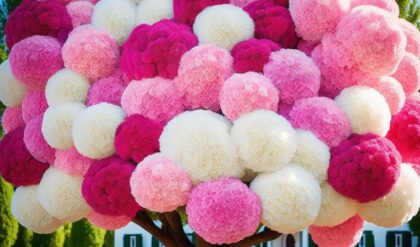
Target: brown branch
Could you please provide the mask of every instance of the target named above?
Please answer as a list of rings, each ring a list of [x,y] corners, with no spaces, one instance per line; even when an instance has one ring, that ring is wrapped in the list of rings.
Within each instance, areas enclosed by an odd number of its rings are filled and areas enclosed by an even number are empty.
[[[178,212],[174,210],[174,212],[163,213],[166,219],[169,224],[172,234],[177,243],[181,246],[189,247],[193,247],[193,245],[188,238],[184,231],[181,218]]]
[[[196,246],[197,247],[213,247],[215,246],[209,243],[197,234],[195,232]]]
[[[273,231],[266,227],[264,231],[262,232],[246,238],[239,242],[229,245],[229,247],[247,247],[251,246],[265,242],[273,240],[281,236],[283,234]]]
[[[132,221],[140,226],[147,231],[158,240],[167,247],[176,247],[179,245],[177,245],[169,234],[161,229],[157,227],[147,214],[145,211],[139,211],[136,216]]]

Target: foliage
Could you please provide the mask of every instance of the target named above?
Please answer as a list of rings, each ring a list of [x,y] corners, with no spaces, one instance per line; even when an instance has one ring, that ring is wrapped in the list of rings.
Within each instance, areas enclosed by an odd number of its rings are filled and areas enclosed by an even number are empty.
[[[104,240],[106,232],[107,231],[93,226],[85,219],[80,220],[80,221],[73,223],[70,241],[70,246],[85,247],[100,247],[104,244]]]
[[[418,237],[419,239],[418,243],[419,242],[420,244],[420,211],[419,211],[416,216],[414,216],[412,220],[409,223],[410,228],[414,235]]]
[[[63,226],[64,229],[65,239],[64,247],[71,247],[71,240],[72,224],[70,223],[68,223]]]
[[[12,199],[13,193],[13,187],[0,177],[0,247],[12,247],[16,240],[18,232],[18,227],[19,229],[18,223],[13,216],[10,209],[10,204]]]
[[[113,231],[107,231],[105,236],[104,243],[102,246],[103,247],[114,247],[114,238],[115,232]]]
[[[56,232],[49,234],[40,234],[34,233],[33,239],[32,242],[32,247],[63,247],[65,242],[65,232],[64,227],[60,227]]]
[[[27,229],[21,225],[19,223],[19,230],[18,234],[17,239],[13,247],[32,247],[33,233],[33,232]]]
[[[418,5],[417,0],[396,0],[399,6],[400,10],[400,18],[403,18],[417,26],[417,28],[420,28],[420,8]]]

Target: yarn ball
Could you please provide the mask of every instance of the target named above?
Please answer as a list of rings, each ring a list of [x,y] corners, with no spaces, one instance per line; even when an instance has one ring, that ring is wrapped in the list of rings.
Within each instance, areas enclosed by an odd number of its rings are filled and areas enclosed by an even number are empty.
[[[390,128],[391,114],[390,109],[383,95],[374,89],[366,86],[355,86],[344,89],[336,98],[335,102],[346,115],[349,120],[352,132],[359,134],[374,133],[384,137]]]
[[[406,53],[404,57],[399,65],[397,70],[392,76],[400,82],[403,88],[406,95],[411,96],[420,89],[420,62],[415,54]]]
[[[78,27],[71,32],[66,42],[63,46],[62,53],[63,60],[66,67],[84,76],[91,81],[110,75],[116,68],[118,66],[120,54],[119,48],[114,38],[107,32],[89,25],[85,25]]]
[[[251,71],[258,72],[263,72],[263,68],[265,64],[269,61],[270,55],[273,52],[278,50],[282,47],[274,42],[270,40],[266,39],[257,39],[253,38],[241,42],[235,45],[231,51],[234,61],[234,66],[235,72],[239,73],[243,73]]]
[[[398,17],[399,15],[399,7],[396,1],[390,0],[351,0],[350,3],[350,9],[352,9],[358,6],[363,5],[371,5],[382,9],[385,10],[393,15],[393,16]]]
[[[317,45],[319,45],[319,43],[317,42],[311,42],[301,39],[298,44],[297,47],[297,49],[303,52],[308,56],[310,57],[312,53],[312,52]]]
[[[331,149],[331,157],[330,164],[328,168],[328,181],[336,191],[359,202],[364,203],[375,200],[389,193],[397,181],[400,171],[401,156],[392,142],[385,138],[374,134],[370,133],[363,135],[353,134],[347,139],[341,142],[338,146]]]
[[[350,135],[350,124],[348,119],[344,112],[343,112],[333,100],[323,97],[315,97],[300,100],[296,102],[289,114],[291,123],[295,127],[313,132],[320,140],[324,142],[330,147],[336,146]]]
[[[229,0],[197,0],[193,1],[187,0],[174,0],[173,3],[173,12],[174,10],[173,16],[175,21],[187,24],[187,25],[192,26],[194,23],[197,15],[201,12],[206,8],[210,6],[224,4],[229,3]]]
[[[220,103],[222,112],[227,118],[233,121],[245,114],[260,109],[265,109],[277,112],[277,107],[279,100],[279,94],[277,88],[272,84],[271,80],[261,74],[253,72],[248,72],[243,74],[234,74],[224,82],[220,94]]]
[[[356,215],[344,222],[339,225],[331,227],[321,227],[313,225],[309,227],[309,233],[316,244],[320,247],[328,247],[332,246],[337,247],[343,247],[356,246],[362,237],[363,233],[363,227],[364,223],[363,219]]]
[[[82,0],[78,0],[80,1],[74,1],[67,4],[66,7],[68,14],[70,15],[73,27],[75,28],[82,25],[90,23],[93,10],[94,6],[91,2]]]
[[[52,107],[48,108],[44,115],[42,126],[42,133],[45,139],[49,145],[56,149],[63,150],[70,149],[73,145],[72,129],[75,118],[87,107],[81,103],[74,102],[70,103],[66,103],[62,104]]]
[[[75,147],[73,147],[67,150],[56,150],[55,155],[55,160],[52,165],[59,170],[71,176],[78,176],[83,177],[94,161],[82,155],[77,151]]]
[[[420,32],[417,28],[416,26],[404,19],[398,19],[398,20],[401,27],[407,39],[407,45],[405,49],[408,53],[413,53],[416,57],[420,57]]]
[[[262,206],[262,223],[266,226],[273,230],[284,234],[295,233],[301,231],[313,223],[319,211],[321,203],[321,190],[318,182],[314,176],[299,166],[287,166],[273,173],[263,173],[257,176],[251,183],[250,187],[260,198]]]
[[[321,75],[319,69],[312,60],[301,51],[292,49],[283,49],[279,51],[271,53],[269,61],[264,67],[264,75],[271,79],[274,85],[278,88],[280,100],[284,103],[291,104],[300,99],[318,96],[317,95],[320,87]]]
[[[22,101],[26,91],[25,85],[16,79],[11,70],[9,60],[5,60],[4,62],[0,64],[0,78],[2,78],[0,81],[0,88],[3,90],[0,90],[0,100],[5,106],[10,107],[16,107],[20,105]]]
[[[55,150],[48,144],[43,136],[41,131],[42,127],[43,116],[40,115],[28,122],[25,128],[23,140],[27,149],[32,156],[40,162],[49,163],[49,164],[54,162],[55,155]]]
[[[146,156],[159,151],[159,138],[163,130],[163,126],[159,122],[147,118],[138,114],[133,114],[125,119],[118,127],[115,134],[114,146],[117,154],[123,159],[127,161],[132,161],[139,164]]]
[[[34,232],[41,234],[48,234],[53,232],[63,225],[63,222],[56,218],[50,215],[42,206],[39,202],[38,196],[39,190],[39,185],[32,185],[34,186],[19,187],[15,190],[13,196],[11,204],[11,211],[13,215],[19,222],[23,226]]]
[[[87,216],[91,209],[90,208],[84,199],[81,192],[81,188],[83,177],[79,177],[71,176],[51,166],[44,174],[39,186],[39,200],[41,204],[49,214],[65,222],[75,222]]]
[[[176,210],[178,207],[183,206],[187,203],[188,197],[192,188],[192,182],[187,173],[170,159],[160,153],[156,153],[147,157],[141,162],[139,164],[130,178],[131,192],[137,203],[143,207],[156,212],[170,212]]]
[[[3,129],[4,132],[7,133],[15,129],[26,126],[25,125],[25,124],[22,117],[22,111],[20,106],[16,106],[18,107],[6,107],[2,115],[1,120],[1,125]]]
[[[131,222],[132,218],[124,215],[120,216],[109,216],[97,213],[98,212],[92,211],[87,215],[87,220],[92,224],[100,228],[108,230],[116,230],[126,226],[127,225]]]
[[[197,35],[200,44],[212,44],[226,49],[230,51],[237,43],[254,37],[254,23],[250,16],[241,8],[228,4],[222,4],[208,7],[198,14],[194,23],[193,28],[194,33]]]
[[[239,159],[236,148],[230,136],[231,123],[224,117],[211,111],[201,110],[183,112],[173,119],[165,126],[160,138],[160,151],[171,159],[188,173],[194,183],[216,179],[222,176],[229,176],[239,178],[243,176],[243,169],[239,162]]]
[[[153,24],[163,19],[172,19],[173,15],[174,15],[173,0],[143,0],[137,5],[136,14],[136,24]]]
[[[6,181],[16,186],[27,186],[39,183],[44,172],[48,169],[49,164],[40,162],[31,156],[25,145],[23,138],[24,138],[24,128],[17,128],[4,135],[0,141],[0,174]]]
[[[73,102],[79,102],[84,103],[86,99],[90,84],[85,77],[69,69],[62,69],[49,78],[45,90],[45,96],[49,106],[54,106],[62,103]]]
[[[40,90],[44,89],[48,79],[55,73],[63,67],[63,60],[61,56],[61,45],[57,39],[47,36],[42,36],[36,35],[25,39],[17,43],[14,46],[9,55],[9,61],[12,72],[16,79],[25,84],[30,90]]]
[[[187,203],[186,212],[188,216],[188,223],[196,233],[210,243],[215,244],[235,243],[249,236],[254,234],[260,222],[261,214],[261,205],[260,200],[257,195],[253,192],[241,181],[236,179],[223,177],[217,180],[202,183],[193,189]]]
[[[171,119],[183,111],[183,106],[181,96],[177,90],[172,80],[170,80],[160,77],[142,79],[141,81],[132,81],[123,92],[121,99],[121,106],[128,115],[136,114],[140,114],[150,119],[158,121],[165,124]]]
[[[420,178],[414,169],[409,164],[401,164],[401,173],[396,184],[389,194],[375,201],[363,205],[359,211],[360,216],[367,221],[382,227],[396,227],[404,224],[411,220],[418,212],[420,205]]]
[[[47,110],[48,106],[46,98],[45,93],[44,91],[27,91],[23,99],[21,109],[22,107],[22,117],[25,123],[27,123],[38,116],[41,115]]]
[[[28,37],[35,35],[45,35],[55,37],[62,43],[67,39],[67,35],[72,29],[72,24],[71,19],[65,7],[57,1],[23,1],[11,14],[6,22],[5,29],[6,43],[8,48],[12,49],[16,43]],[[49,66],[44,66],[45,70]]]
[[[109,103],[116,105],[121,105],[121,98],[125,88],[125,83],[121,77],[121,76],[117,74],[113,74],[113,75],[103,78],[94,82],[89,89],[86,101],[86,106],[90,106],[104,102]]]
[[[231,132],[232,139],[236,146],[242,165],[246,168],[256,172],[277,171],[281,166],[288,164],[296,152],[298,145],[297,137],[295,131],[288,121],[281,116],[274,112],[265,110],[258,110],[244,115],[234,122]]]
[[[130,192],[130,179],[135,168],[132,164],[115,157],[111,157],[106,159],[95,161],[86,174],[82,186],[82,193],[88,204],[98,213],[110,216],[120,216],[124,215],[132,218],[140,208],[133,197]]]
[[[143,24],[136,27],[131,33],[128,39],[124,44],[122,51],[121,62],[120,66],[123,73],[129,80],[140,80],[144,78],[152,78],[158,76],[171,79],[175,78],[177,74],[180,60],[183,54],[193,47],[197,45],[198,41],[196,36],[192,33],[190,27],[170,20],[162,20],[152,25]]]
[[[175,81],[175,85],[182,95],[184,106],[189,109],[195,109],[199,108],[210,109],[217,112],[220,109],[219,96],[223,82],[233,74],[233,58],[227,50],[211,45],[199,45],[186,52],[181,59],[177,77]]]
[[[114,154],[115,150],[114,145],[115,134],[118,126],[123,121],[126,116],[125,112],[118,106],[107,103],[102,103],[88,107],[82,111],[75,119],[73,124],[72,135],[76,149],[83,155],[92,159],[101,159],[109,157]]]

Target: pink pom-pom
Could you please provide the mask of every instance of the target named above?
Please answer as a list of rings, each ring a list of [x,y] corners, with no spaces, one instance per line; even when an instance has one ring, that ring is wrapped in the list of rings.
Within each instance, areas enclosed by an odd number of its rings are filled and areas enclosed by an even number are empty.
[[[121,60],[121,70],[126,75],[129,80],[137,80],[159,76],[171,79],[175,78],[177,74],[180,60],[183,54],[198,44],[198,38],[193,34],[189,26],[164,19],[152,25],[142,24],[135,28],[131,33],[124,45]]]
[[[116,230],[121,228],[127,225],[131,222],[132,218],[124,215],[120,216],[109,216],[98,213],[92,210],[88,215],[87,218],[90,223],[98,227],[108,230]]]
[[[407,96],[410,96],[419,90],[420,86],[420,63],[419,58],[414,55],[407,52],[405,56],[402,60],[396,72],[392,76],[398,80],[401,84]]]
[[[11,70],[14,76],[31,90],[43,90],[45,87],[48,79],[59,70],[63,67],[63,61],[61,55],[61,46],[57,39],[51,37],[35,35],[37,36],[32,36],[21,41],[14,46],[10,53],[9,59]]]
[[[174,0],[173,2],[174,18],[175,21],[186,24],[190,26],[192,26],[198,14],[207,7],[215,5],[217,5],[229,3],[229,0],[192,0],[194,1],[188,0]]]
[[[68,39],[63,47],[62,54],[64,62],[66,67],[78,73],[83,75],[90,80],[96,80],[109,75],[115,71],[118,66],[119,60],[119,48],[115,39],[107,32],[103,30],[97,29],[89,25],[83,25],[73,30],[70,34]]]
[[[407,39],[407,44],[406,48],[405,48],[407,52],[412,53],[417,57],[420,57],[420,32],[417,28],[416,26],[404,19],[398,19],[399,23],[402,28],[405,35]]]
[[[297,50],[287,49],[283,49],[272,53],[270,57],[270,61],[264,66],[264,75],[271,79],[275,86],[278,88],[280,100],[284,103],[291,104],[300,99],[317,96],[320,86],[320,71],[313,61],[302,52]]]
[[[159,153],[148,156],[137,167],[132,176],[130,181],[131,187],[131,191],[138,204],[147,209],[158,212],[169,212],[177,209],[177,208],[186,204],[193,185],[191,180],[187,173],[181,168],[175,164],[167,157]]]
[[[22,116],[25,123],[27,123],[36,117],[43,114],[46,110],[47,110],[48,106],[44,91],[30,91],[25,94],[25,95],[22,102]]]
[[[262,72],[264,66],[269,60],[271,53],[280,49],[281,47],[276,43],[270,40],[266,39],[250,39],[241,42],[235,45],[231,51],[234,61],[234,68],[237,73],[243,73],[251,71],[258,72]]]
[[[0,140],[0,173],[3,178],[10,183],[14,184],[16,186],[27,186],[37,184],[41,181],[42,176],[49,166],[47,163],[43,163],[33,158],[26,148],[23,140],[24,134],[24,128],[18,128],[11,131]]]
[[[74,28],[79,26],[82,25],[90,23],[91,17],[93,10],[94,5],[91,2],[87,1],[74,1],[67,4],[66,8],[71,18],[72,23]]]
[[[69,175],[74,176],[84,176],[92,164],[93,160],[80,154],[74,146],[70,149],[66,150],[56,150],[55,155],[55,160],[53,166]]]
[[[350,2],[351,6],[350,8],[352,9],[358,6],[363,5],[371,5],[382,9],[387,11],[387,12],[391,13],[396,17],[400,16],[399,15],[399,7],[396,1],[394,0],[351,0]]]
[[[290,115],[289,117],[290,112],[292,109],[294,105],[292,104],[286,104],[280,101],[278,105],[278,114],[282,115],[284,117],[289,121],[290,121]]]
[[[46,141],[41,131],[43,118],[43,115],[39,115],[28,122],[25,128],[24,133],[24,142],[27,149],[34,158],[41,162],[48,163],[53,163],[55,156],[55,151]]]
[[[110,103],[116,105],[120,105],[122,95],[126,86],[126,84],[123,79],[121,73],[118,72],[94,82],[89,89],[87,98],[86,105],[89,106],[105,102]]]
[[[148,118],[161,122],[162,124],[166,124],[172,118],[183,111],[182,99],[179,93],[173,84],[173,81],[159,77],[147,79],[139,81],[132,81],[127,87],[122,95],[121,102],[122,107],[128,115],[136,114],[140,114]]]
[[[348,119],[344,112],[340,109],[334,101],[328,98],[322,97],[315,97],[300,100],[296,102],[289,114],[292,125],[296,128],[312,131],[315,135],[331,147],[338,145],[343,140],[347,138],[350,134],[350,124]]]
[[[300,51],[304,52],[306,55],[310,57],[312,53],[312,52],[319,43],[315,42],[311,42],[301,39],[298,44],[297,47]]]
[[[183,96],[183,104],[189,109],[196,109],[200,108],[209,109],[216,111],[220,110],[219,96],[222,85],[225,80],[233,74],[232,61],[232,57],[227,50],[211,45],[202,45],[195,47],[183,55],[179,65],[178,76],[175,81],[175,85]]]
[[[1,118],[1,124],[3,129],[6,134],[15,129],[26,126],[24,121],[23,121],[21,105],[16,107],[6,107]]]
[[[353,134],[347,139],[341,142],[338,146],[331,149],[331,157],[330,164],[328,168],[328,181],[336,191],[359,202],[364,203],[375,200],[389,193],[398,179],[400,170],[401,156],[392,142],[385,138],[374,134],[367,134],[363,135]]]
[[[231,4],[236,6],[244,8],[242,7],[244,7],[248,4],[249,4],[257,0],[230,0],[230,2]]]
[[[339,225],[332,227],[321,227],[313,225],[309,227],[309,232],[312,238],[316,244],[320,247],[343,247],[356,246],[360,240],[363,234],[363,227],[364,223],[363,219],[356,215],[344,222]]]
[[[240,181],[232,178],[221,178],[214,181],[201,183],[193,189],[187,203],[186,211],[188,216],[188,223],[195,232],[209,242],[213,244],[235,243],[250,235],[254,234],[260,222],[261,207],[259,197]]]
[[[232,121],[237,119],[244,114],[260,109],[265,109],[275,111],[277,111],[277,108],[279,100],[278,91],[277,89],[268,78],[260,74],[253,72],[248,72],[244,74],[234,74],[229,79],[224,82],[220,95],[220,103],[222,111],[226,117]]]

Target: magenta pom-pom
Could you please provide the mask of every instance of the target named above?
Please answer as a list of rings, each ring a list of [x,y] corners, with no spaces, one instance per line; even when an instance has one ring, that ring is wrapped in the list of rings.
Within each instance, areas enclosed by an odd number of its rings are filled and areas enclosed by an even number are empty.
[[[44,91],[32,91],[34,92],[29,91],[25,95],[22,102],[22,116],[25,123],[27,123],[36,117],[42,114],[47,110],[48,106]]]
[[[7,133],[11,131],[20,127],[24,127],[25,126],[25,122],[23,121],[21,105],[16,107],[6,107],[1,118],[1,124],[3,129],[5,133]]]
[[[108,230],[116,230],[121,228],[129,224],[130,223],[132,218],[124,215],[120,216],[109,216],[98,213],[94,211],[92,211],[87,215],[87,220],[92,224],[98,227]]]
[[[66,150],[56,150],[55,155],[55,160],[53,166],[67,174],[73,176],[84,176],[92,164],[93,160],[80,154],[74,146],[70,149]]]
[[[46,141],[41,131],[43,118],[43,115],[39,115],[27,123],[24,132],[24,142],[27,149],[34,158],[41,162],[48,163],[50,164],[54,162],[55,155],[55,151]]]
[[[229,0],[192,0],[194,1],[188,0],[174,0],[173,2],[174,18],[175,21],[186,24],[190,26],[192,26],[194,22],[197,15],[203,10],[207,7],[214,5],[217,5],[229,3]]]

